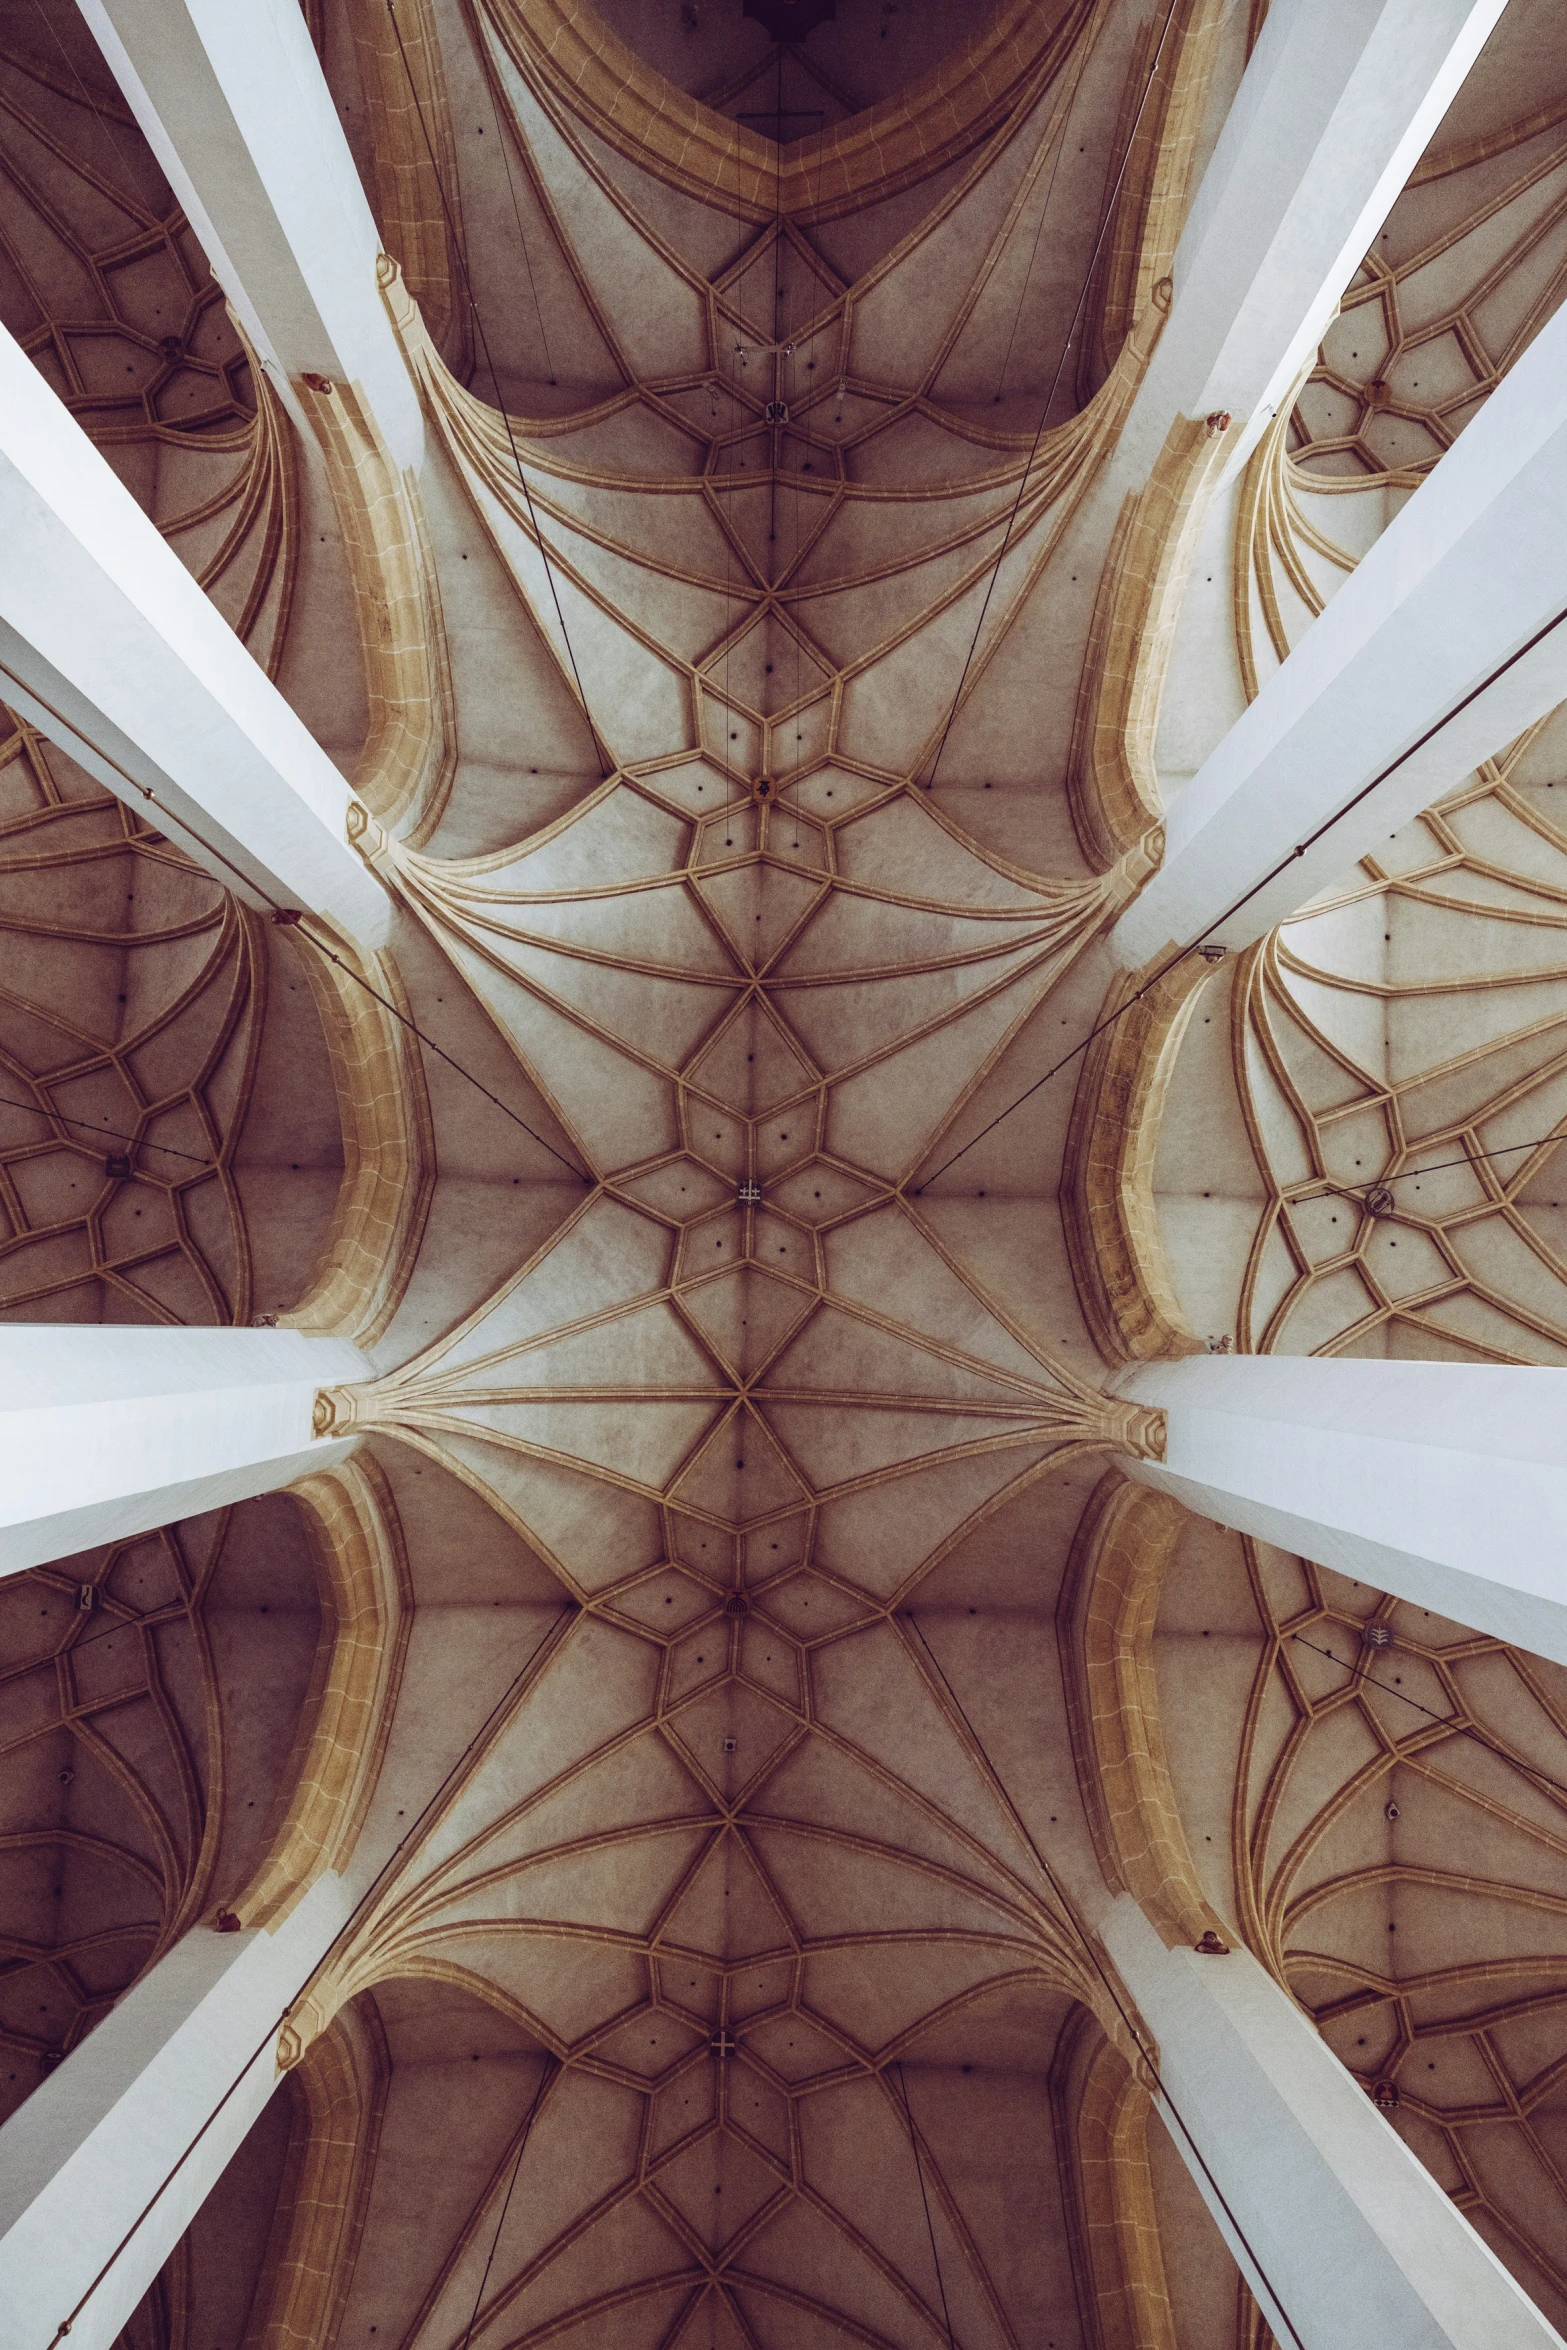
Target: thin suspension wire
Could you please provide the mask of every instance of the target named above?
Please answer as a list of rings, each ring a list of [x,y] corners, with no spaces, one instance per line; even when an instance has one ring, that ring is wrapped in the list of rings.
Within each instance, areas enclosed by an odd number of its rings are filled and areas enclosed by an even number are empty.
[[[1567,1132],[1559,1132],[1548,1136],[1484,1151],[1477,1151],[1458,1158],[1405,1169],[1377,1177],[1371,1184],[1360,1189],[1335,1183],[1326,1177],[1319,1178],[1320,1189],[1297,1194],[1299,1200],[1331,1196],[1364,1203],[1368,1193],[1427,1174],[1459,1168],[1472,1168],[1478,1164],[1505,1156],[1547,1147],[1567,1140]]]
[[[1002,398],[1011,358],[1037,260],[1044,227],[1048,219],[1062,155],[1065,151],[1070,127],[1070,117],[1086,67],[1086,53],[1078,68],[1071,95],[1067,100],[1059,138],[1027,268],[1014,314],[992,404],[999,404]]]
[[[1273,2303],[1276,2314],[1285,2325],[1295,2350],[1307,2350],[1239,2219],[1209,2165],[1198,2142],[1162,2076],[1156,2056],[1066,1892],[1038,1844],[913,1612],[904,1610],[905,1620],[910,1624],[959,1717],[984,1760],[993,1783],[1081,1947],[1149,2071],[1158,2098],[1178,2128],[1213,2195]]]
[[[473,323],[495,391],[496,404],[510,448],[579,699],[603,775],[612,774],[615,764],[594,719],[564,617],[554,572],[495,365],[474,290],[465,244],[455,219],[396,15],[394,0],[386,0],[389,15],[453,249],[457,257]],[[497,133],[501,135],[496,109]]]
[[[1087,302],[1104,243],[1113,225],[1116,207],[1149,98],[1152,93],[1179,0],[1168,0],[1165,18],[1090,257],[1012,507],[986,589],[970,643],[924,788],[934,790],[936,777],[978,644],[1071,346]],[[1076,103],[1087,61],[1086,48],[1063,122],[1060,142],[1052,169],[1051,189],[1069,133],[1071,108]]]
[[[1567,621],[1566,606],[1496,667],[1438,720],[1257,881],[1184,944],[1172,952],[1120,1007],[1097,1022],[1072,1048],[937,1167],[915,1190],[916,1198],[1045,1085],[1077,1059],[1097,1037],[1111,1029],[1166,976],[1275,881],[1510,670]]]
[[[133,1149],[157,1151],[184,1159],[210,1172],[217,1164],[215,1160],[123,1132],[70,1117],[51,1106],[42,1107],[0,1093],[0,1106],[13,1107],[35,1116],[130,1145]],[[1371,1187],[1388,1186],[1439,1171],[1469,1168],[1486,1161],[1567,1142],[1567,1131],[1380,1176]],[[1323,1192],[1353,1200],[1363,1199],[1364,1192],[1323,1180]],[[1318,1195],[1301,1194],[1302,1199]]]
[[[949,2350],[953,2350],[954,2338],[942,2269],[933,2226],[918,2137],[909,2100],[902,2058],[896,2064],[901,2100],[915,2161],[922,2203],[938,2286]]]
[[[496,1095],[450,1054],[429,1037],[410,1019],[376,989],[363,976],[312,933],[304,932],[311,944],[338,968],[343,971],[387,1010],[406,1028],[410,1030],[427,1048],[434,1052],[468,1082],[474,1086],[563,1165],[567,1166],[587,1184],[595,1180],[557,1150],[515,1113]],[[99,756],[104,758],[134,786],[148,802],[160,808],[161,812],[184,830],[210,855],[217,858],[239,879],[258,894],[266,899],[273,912],[277,914],[285,911],[262,886],[258,884],[236,864],[212,843],[204,839],[194,826],[164,805],[153,791],[132,777],[108,754],[99,749]],[[35,0],[35,11],[49,32],[56,48],[71,74],[83,105],[92,111],[91,102],[73,60],[61,42],[58,31],[43,5],[43,0]],[[425,137],[427,147],[429,147],[429,136],[413,82],[411,70],[396,21],[392,0],[388,0],[388,7],[397,37],[399,50],[409,82],[410,89]],[[604,757],[604,748],[583,694],[582,698],[584,712],[602,764]],[[474,312],[475,326],[479,327],[477,309],[473,301],[472,290],[467,278],[466,260],[458,246],[458,253],[464,272],[465,283],[468,288],[470,307]],[[532,501],[513,439],[512,450],[523,485],[524,493],[528,500],[530,516],[533,515]],[[432,149],[431,154],[432,169],[436,170],[437,185],[441,190],[441,200],[446,213],[449,233],[452,227],[450,211],[446,206],[445,192],[441,184]],[[576,676],[576,663],[567,634],[563,617],[560,613],[559,600],[556,596],[556,609],[561,621],[562,637],[566,640],[568,655],[571,655],[573,672]],[[539,540],[540,551],[547,577],[550,578],[552,595],[554,595],[554,584],[547,553],[541,536]],[[173,1152],[170,1146],[149,1143],[139,1147],[163,1150],[169,1155],[189,1157],[193,1154]],[[106,118],[99,118],[104,120],[105,127],[111,137],[111,143],[118,145],[117,126]],[[13,673],[7,669],[0,668],[0,673],[11,677],[13,682],[27,691],[21,680],[15,678]],[[509,439],[512,439],[510,421],[503,407],[502,411]],[[578,691],[582,695],[581,678],[577,676]],[[503,161],[505,161],[505,142],[502,138]],[[484,350],[488,362],[489,356],[487,343]],[[66,1119],[65,1123],[84,1123]],[[491,373],[494,380],[494,368],[491,362]],[[123,149],[121,149],[122,160],[126,160]],[[535,527],[537,533],[537,519],[533,516]],[[42,701],[42,697],[34,695],[34,699]],[[542,336],[543,331],[541,315],[540,322]],[[526,258],[526,244],[524,240],[524,252]],[[508,163],[507,168],[509,182],[510,176]],[[500,389],[497,382],[497,396]],[[458,243],[454,236],[454,246]],[[26,1107],[30,1105],[11,1105]]]
[[[33,0],[34,13],[69,73],[75,86],[77,96],[90,122],[96,122],[106,135],[108,144],[127,173],[127,191],[135,191],[141,156],[120,137],[122,131],[139,146],[143,144],[139,126],[133,121],[117,122],[111,114],[105,114],[86,88],[75,60],[61,38],[55,18],[43,0]],[[116,90],[116,96],[123,100],[123,94]]]
[[[1126,171],[1129,168],[1131,153],[1144,110],[1153,87],[1175,10],[1175,0],[1171,0],[1098,237],[1095,242],[1087,276],[1081,289],[1037,428],[1031,450],[1020,480],[1017,492],[966,658],[933,762],[926,788],[932,788],[990,604],[1069,349],[1074,335],[1092,282],[1092,271],[1097,267],[1099,256],[1111,225],[1115,206]],[[421,127],[441,201],[450,237],[463,274],[463,279],[476,332],[478,333],[483,351],[494,384],[502,418],[547,578],[559,625],[560,625],[563,642],[564,642],[591,735],[603,762],[607,752],[589,706],[577,662],[569,637],[544,540],[507,408],[500,396],[499,380],[480,317],[462,240],[459,239],[413,77],[404,43],[402,33],[397,23],[394,0],[388,0],[388,12],[408,82],[409,90]],[[404,1014],[320,939],[306,930],[302,934],[338,968],[354,979],[388,1011],[419,1038],[420,1040],[462,1075],[499,1108],[500,1108],[564,1165],[572,1165],[455,1059],[425,1034]],[[1163,2101],[1175,2116],[1199,2161],[1202,2160],[1184,2120],[1179,2115],[1167,2088],[1160,2078],[1152,2057],[1150,2055],[1117,1994],[1109,1976],[1104,1970],[1077,1920],[1071,1904],[1066,1899],[1034,1839],[1008,1796],[1008,1806],[1020,1825],[1024,1826],[1025,1836],[1044,1875],[1050,1883],[1124,2020],[1154,2074],[1158,2090]],[[437,1801],[509,1699],[543,1646],[545,1639],[549,1637],[549,1632],[558,1626],[559,1618],[542,1636],[526,1663],[495,1709],[468,1745],[411,1827],[406,1833],[382,1871],[378,1873],[377,1880],[362,1898],[342,1931],[347,1934],[366,1903],[376,1891],[389,1869],[417,1832]],[[547,2061],[543,2068],[526,2118],[511,2172],[511,2178],[500,2210],[491,2247],[464,2335],[465,2348],[469,2343],[498,2246],[499,2240],[515,2189],[523,2155],[546,2086],[552,2079],[557,2068]],[[964,1149],[942,1165],[928,1181],[932,1182],[1023,1101],[1073,1060],[1099,1034],[1106,1030],[1173,967],[1195,950],[1198,940],[1194,940],[1184,948],[1176,956],[1172,957],[1138,993],[1105,1022],[1098,1024],[1071,1053],[1036,1082],[1028,1091],[962,1147]],[[238,2088],[251,2064],[254,2062],[254,2056],[236,2077],[233,2084],[168,2174],[98,2275],[57,2331],[53,2342],[58,2343],[69,2331],[76,2317],[227,2101]],[[899,2075],[899,2089],[914,2154],[923,2206],[942,2305],[949,2345],[953,2335],[938,2250],[937,2249],[917,2134],[911,2110],[902,2060],[898,2060],[897,2070]],[[1207,926],[1216,929],[1224,921],[1229,919],[1334,825],[1343,819],[1370,791],[1385,780],[1388,774],[1394,771],[1391,767],[1384,774],[1374,779],[1372,784],[1368,785],[1336,815],[1291,853],[1291,857],[1285,859],[1243,898],[1239,900],[1219,918],[1219,922]],[[498,106],[496,106],[492,90],[492,110],[494,111],[498,136],[520,242],[527,269],[547,367],[553,367],[533,276],[532,265],[525,235],[522,228],[521,217],[509,157],[506,155],[506,139],[503,130],[501,129]],[[177,1156],[197,1164],[212,1163],[199,1160],[197,1155],[155,1143],[138,1144],[135,1137],[113,1134],[110,1129],[92,1127],[85,1121],[66,1118],[63,1113],[41,1111],[35,1105],[8,1101],[8,1097],[0,1096],[0,1103],[30,1111],[35,1115],[54,1117],[60,1123],[103,1134],[112,1139],[163,1152],[165,1155]],[[1451,1725],[1456,1734],[1468,1736],[1497,1757],[1514,1765],[1559,1795],[1567,1798],[1567,1787],[1533,1766],[1520,1763],[1503,1749],[1484,1737],[1483,1734],[1458,1723]],[[912,1616],[908,1618],[971,1735],[981,1750],[998,1786],[1002,1784],[983,1742],[930,1647],[928,1640],[925,1637],[922,1627]],[[1475,1153],[1458,1160],[1437,1163],[1435,1166],[1404,1171],[1402,1174],[1385,1178],[1389,1182],[1402,1181],[1408,1176],[1438,1171],[1451,1166],[1468,1166],[1475,1162],[1533,1148],[1542,1147],[1543,1142],[1564,1139],[1562,1136],[1542,1138],[1542,1143],[1522,1143],[1513,1145],[1501,1150]],[[207,852],[218,858],[259,894],[267,898],[276,914],[285,910],[270,895],[212,844],[204,840],[192,825],[185,819],[177,817],[172,810],[163,811],[198,840]],[[1361,1665],[1350,1669],[1369,1684],[1401,1699],[1432,1720],[1440,1723],[1448,1720],[1406,1693],[1390,1684],[1370,1674]],[[1025,275],[1023,293],[1020,295],[1019,318],[1035,256],[1053,191],[1056,173],[1059,170],[1061,152],[1064,152],[1067,124],[1063,124],[1063,132],[1052,167],[1052,175],[1042,210],[1028,273]],[[1459,714],[1461,710],[1539,640],[1538,636],[1483,682],[1475,691],[1439,722],[1438,728],[1429,731],[1433,734]],[[1318,1649],[1298,1632],[1291,1637],[1331,1661],[1340,1662],[1331,1651]],[[259,2055],[285,2019],[289,2008],[285,2009],[259,2046],[255,2054]],[[114,1627],[105,1627],[102,1633],[93,1636],[93,1641],[74,1644],[81,1648],[111,1633],[133,1628],[128,1625],[116,1624]],[[157,798],[155,794],[145,786],[138,786],[145,798],[162,809],[162,803]],[[1242,2242],[1247,2243],[1243,2230],[1226,2203],[1226,2210]],[[1394,763],[1394,768],[1414,753],[1431,735],[1421,738],[1421,741]],[[1540,637],[1567,618],[1567,611],[1550,623],[1547,630],[1541,630]],[[1009,341],[1006,358],[1003,361],[1003,381],[1007,362],[1010,358],[1011,342]],[[1068,102],[1068,122],[1070,117],[1071,104],[1075,102],[1076,90],[1073,92],[1073,98]],[[1207,2165],[1203,2163],[1203,2168],[1214,2185],[1215,2193],[1221,2193],[1207,2172]],[[775,276],[779,257],[775,244]],[[1299,2337],[1295,2334],[1295,2329],[1290,2326],[1291,2335],[1298,2343]],[[1277,2306],[1277,2295],[1268,2287]],[[1013,322],[1013,336],[1015,337],[1017,318]],[[581,1175],[582,1170],[573,1167],[572,1171]],[[1258,2273],[1266,2277],[1258,2262]],[[1248,2253],[1256,2260],[1247,2242]],[[590,1176],[585,1176],[583,1180],[592,1181]],[[774,486],[776,491],[776,469]]]
[[[271,2043],[297,2004],[306,1997],[326,1960],[322,1960],[302,1987],[277,2015],[192,2138],[167,2171],[51,2338],[46,2350],[56,2350],[138,2231]],[[367,1887],[334,1939],[333,1949],[340,1948],[372,1900],[377,1896],[414,1837],[426,1823],[475,1750],[501,1720],[546,1645],[576,1609],[566,1606],[554,1617],[515,1676]]]
[[[559,1163],[591,1187],[596,1179],[554,1146],[458,1060],[426,1032],[393,1002],[359,973],[325,941],[299,923],[301,935],[338,969],[354,980],[422,1044],[446,1063]]]
[[[13,1107],[58,1124],[101,1135],[104,1140],[124,1142],[133,1148],[158,1151],[190,1162],[210,1172],[215,1166],[216,1160],[170,1146],[150,1141],[68,1116],[51,1106],[47,1108],[12,1097],[0,1094],[0,1106]],[[52,1079],[51,1083],[68,1081],[64,1079]]]
[[[1346,1668],[1356,1679],[1410,1706],[1430,1720],[1447,1728],[1453,1735],[1464,1737],[1567,1803],[1567,1784],[1508,1750],[1471,1724],[1459,1722],[1429,1707],[1397,1685],[1373,1675],[1362,1662],[1339,1658],[1332,1650],[1321,1647],[1294,1631],[1289,1638],[1316,1654]]]
[[[521,2164],[544,2091],[561,2069],[557,2061],[547,2056],[536,2085],[534,2096],[525,2119],[505,2197],[502,2203],[488,2255],[464,2334],[462,2350],[470,2350],[472,2334],[493,2265],[501,2234],[516,2186]]]
[[[56,710],[1,662],[0,675],[9,678],[28,698],[51,711],[72,734],[85,743],[148,804],[167,820],[163,829],[180,831],[233,875],[242,888],[263,899],[277,921],[298,927],[301,937],[372,998],[423,1045],[441,1059],[553,1157],[589,1186],[596,1179],[571,1161],[385,995],[325,940],[306,927],[302,911],[284,906],[269,889],[208,838],[187,817],[164,804],[155,790],[127,771],[119,761]]]
[[[541,558],[550,587],[563,637],[576,681],[585,717],[594,741],[596,751],[600,759],[601,769],[607,772],[605,765],[607,754],[602,740],[589,708],[574,654],[570,642],[559,600],[555,588],[552,569],[542,535],[539,529],[531,495],[513,433],[510,418],[499,395],[499,385],[489,351],[488,342],[484,339],[482,324],[478,312],[467,267],[466,256],[455,230],[450,209],[447,202],[445,189],[440,176],[424,115],[418,96],[400,29],[397,24],[393,0],[388,0],[388,11],[391,18],[411,96],[418,116],[440,195],[449,233],[463,271],[464,282],[474,323],[484,347],[486,361],[489,365],[492,378],[496,386],[497,398],[524,494],[539,546]],[[405,1028],[415,1035],[428,1049],[435,1053],[498,1108],[561,1164],[567,1167],[585,1183],[591,1184],[594,1178],[579,1167],[534,1130],[498,1096],[452,1055],[421,1030],[416,1023],[400,1010],[397,1006],[384,996],[359,972],[338,955],[321,939],[310,932],[303,932],[311,944],[340,970],[347,974],[352,980],[369,994]],[[99,756],[103,757],[135,787],[148,802],[160,808],[161,812],[187,833],[210,855],[220,860],[236,877],[257,894],[266,899],[275,915],[286,911],[269,893],[222,851],[201,835],[199,831],[184,818],[165,806],[153,791],[126,773],[117,760],[112,759],[109,754],[99,750]],[[90,100],[74,63],[60,41],[58,32],[48,17],[41,0],[35,0],[36,11],[49,30],[60,55],[70,71],[83,104],[90,107]],[[507,169],[508,183],[510,185],[510,166],[505,154],[505,141],[502,135],[501,140],[503,159]],[[24,682],[15,678],[13,673],[6,669],[0,669],[0,674],[11,676],[14,683],[21,686]],[[168,1150],[169,1146],[148,1144],[142,1147]],[[106,123],[106,127],[110,130],[112,136],[116,128],[112,123]],[[540,314],[541,338],[543,335],[542,313]],[[524,238],[524,254],[527,258],[527,246]],[[516,205],[515,192],[513,191],[514,210]],[[546,358],[548,363],[548,348],[546,339]],[[33,695],[33,699],[42,700],[41,696]],[[499,136],[499,119],[497,114],[497,128]],[[519,216],[519,234],[521,234],[520,214]],[[529,265],[531,283],[531,261]],[[191,1156],[181,1152],[181,1156]],[[94,744],[95,750],[100,748]],[[74,730],[80,732],[79,728]]]
[[[531,296],[550,385],[555,387],[557,379],[540,301],[526,233],[523,225],[510,156],[510,142],[501,121],[493,80],[491,86],[491,108],[515,223],[527,273]]]

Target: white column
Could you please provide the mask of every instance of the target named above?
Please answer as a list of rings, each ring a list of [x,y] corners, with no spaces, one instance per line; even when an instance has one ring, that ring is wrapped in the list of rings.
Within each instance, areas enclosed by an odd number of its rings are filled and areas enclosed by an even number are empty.
[[[1111,934],[1117,960],[1136,968],[1168,943],[1209,939],[1237,948],[1262,936],[1567,696],[1567,308],[1549,322],[1176,800],[1168,822],[1165,861]],[[1229,920],[1224,911],[1280,864],[1284,869]],[[1360,802],[1302,855],[1293,853],[1355,799]]]
[[[272,1490],[347,1457],[352,1441],[312,1439],[312,1411],[320,1387],[365,1379],[371,1367],[349,1342],[283,1330],[0,1323],[0,1574],[12,1573]]]
[[[0,694],[242,898],[327,914],[364,945],[387,936],[391,901],[346,836],[350,790],[339,772],[11,336],[0,328]]]
[[[1130,1896],[1121,1896],[1101,1925],[1104,1942],[1158,2045],[1164,2119],[1283,2350],[1560,2350],[1559,2336],[1273,1978],[1241,1947],[1219,1957],[1166,1947]]]
[[[1243,427],[1226,454],[1227,473],[1238,467],[1312,356],[1349,282],[1498,17],[1505,0],[1280,0],[1271,8],[1187,218],[1173,263],[1173,308],[1130,418],[1122,446],[1139,449],[1145,472],[1174,418],[1228,410]]]
[[[1167,1412],[1166,1459],[1128,1463],[1129,1473],[1177,1497],[1192,1510],[1442,1616],[1567,1663],[1567,1369],[1319,1357],[1202,1357],[1140,1367],[1117,1378],[1116,1392]]]
[[[0,2340],[15,2350],[45,2350],[66,2338],[72,2350],[109,2350],[277,2085],[277,2035],[283,2016],[346,1921],[350,1906],[340,1878],[320,1879],[278,1929],[221,1934],[200,1926],[170,1951],[0,2129]]]
[[[78,0],[84,16],[256,350],[281,385],[309,371],[357,385],[399,465],[417,465],[422,452],[421,411],[376,284],[380,238],[297,0]]]

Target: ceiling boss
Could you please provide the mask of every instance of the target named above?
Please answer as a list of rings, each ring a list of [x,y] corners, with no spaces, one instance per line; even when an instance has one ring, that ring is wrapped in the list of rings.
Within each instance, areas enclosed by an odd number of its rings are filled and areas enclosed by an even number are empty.
[[[1545,0],[304,0],[20,0],[0,29],[0,1810],[0,2337],[24,2350],[382,2350],[1508,2350],[1563,2341],[1567,1786],[1567,1221],[1555,1156],[1567,1127],[1566,56]]]

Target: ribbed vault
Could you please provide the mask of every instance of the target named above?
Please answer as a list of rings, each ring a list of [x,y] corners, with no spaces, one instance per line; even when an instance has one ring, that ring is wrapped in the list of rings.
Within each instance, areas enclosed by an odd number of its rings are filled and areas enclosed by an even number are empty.
[[[1114,1470],[1160,1430],[1106,1391],[1107,1365],[1196,1343],[1567,1360],[1548,1151],[1497,1175],[1483,1153],[1558,1123],[1563,855],[1554,731],[1516,748],[1242,964],[1157,1001],[1084,1071],[1030,1090],[1092,1023],[1111,975],[1101,939],[1159,852],[1158,812],[1557,301],[1562,170],[1553,80],[1526,121],[1505,109],[1542,12],[1520,0],[1347,296],[1318,364],[1200,543],[1187,527],[1220,441],[1198,419],[1124,525],[1108,462],[1162,327],[1184,207],[1264,11],[1090,0],[968,9],[860,0],[786,48],[736,2],[309,0],[305,12],[382,230],[381,290],[424,406],[425,472],[399,477],[352,388],[306,378],[309,460],[251,366],[172,201],[62,6],[1,51],[0,310],[356,782],[358,837],[398,907],[377,997],[242,910],[23,728],[6,746],[3,1033],[1,1311],[352,1328],[375,1375],[320,1399],[320,1428],[364,1439],[354,1492],[275,1500],[11,1582],[4,1690],[31,1788],[4,1841],[31,1907],[8,1952],[6,2046],[48,2064],[191,1919],[226,1901],[265,1915],[361,1831],[382,1873],[287,2029],[288,2080],[126,2334],[127,2350],[348,2343],[463,2350],[1265,2350],[1266,2332],[1160,2125],[1092,1922],[1125,1884],[1179,1941],[1217,1917],[1295,1991],[1366,2086],[1397,2080],[1396,2124],[1551,2309],[1559,2300],[1562,1676],[1263,1549],[1126,1504]],[[1347,1660],[1374,1618],[1429,1712],[1369,1693]],[[1473,1162],[1389,1213],[1364,1197],[1422,1154]],[[281,1573],[290,1622],[261,1627],[257,1556]],[[1132,1101],[1138,1149],[1098,1147]]]

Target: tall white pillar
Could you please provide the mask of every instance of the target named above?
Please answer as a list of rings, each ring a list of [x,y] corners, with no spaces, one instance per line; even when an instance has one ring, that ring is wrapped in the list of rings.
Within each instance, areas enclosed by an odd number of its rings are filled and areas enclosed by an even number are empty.
[[[1175,801],[1168,820],[1164,862],[1112,932],[1112,949],[1121,964],[1135,969],[1168,944],[1208,939],[1237,948],[1261,936],[1567,697],[1567,308],[1548,323]],[[1227,909],[1253,889],[1244,908],[1225,919]],[[1346,810],[1315,845],[1303,845]]]
[[[277,2039],[283,2016],[341,1930],[350,1907],[341,1879],[330,1874],[319,1880],[275,1932],[193,1930],[140,1981],[0,2130],[0,2339],[11,2349],[109,2350],[273,2092],[278,2078]]]
[[[1226,471],[1239,466],[1316,349],[1350,280],[1502,10],[1504,0],[1294,0],[1271,8],[1191,207],[1174,259],[1172,309],[1122,439],[1147,471],[1173,418],[1229,411],[1242,427],[1226,450]]]
[[[1567,1369],[1323,1357],[1202,1357],[1142,1366],[1117,1378],[1117,1392],[1167,1413],[1166,1458],[1126,1463],[1129,1474],[1172,1494],[1194,1511],[1443,1616],[1567,1663]]]
[[[371,1367],[350,1342],[287,1330],[0,1323],[0,1574],[12,1573],[274,1489],[347,1457],[351,1442],[312,1439],[312,1414],[320,1387],[367,1378]]]
[[[1283,2350],[1557,2350],[1562,2340],[1272,1977],[1241,1947],[1219,1956],[1166,1947],[1130,1896],[1122,1895],[1100,1926],[1106,1946],[1158,2046],[1163,2117]]]
[[[419,404],[377,287],[379,235],[297,0],[78,0],[83,14],[255,349],[281,384],[311,372],[357,385],[398,466],[418,465],[423,448]]]
[[[11,336],[0,327],[0,698],[20,710],[102,782],[244,899],[328,915],[364,945],[379,944],[389,932],[391,900],[347,838],[350,788],[332,762]]]

